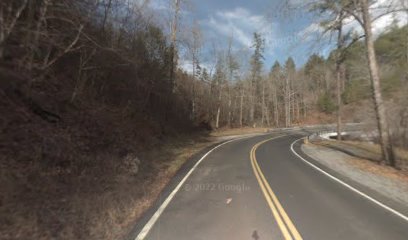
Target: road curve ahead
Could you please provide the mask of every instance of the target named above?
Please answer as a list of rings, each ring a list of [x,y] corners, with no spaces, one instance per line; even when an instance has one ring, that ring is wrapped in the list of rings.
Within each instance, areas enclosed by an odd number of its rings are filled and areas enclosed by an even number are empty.
[[[253,137],[229,142],[213,150],[193,169],[177,191],[172,191],[169,195],[140,228],[136,239],[162,240],[173,239],[181,240],[208,239],[275,239],[298,240],[302,239],[323,240],[365,239],[404,240],[408,239],[408,221],[400,216],[353,191],[307,164],[292,151],[291,144],[303,136],[301,132],[285,132]],[[301,152],[299,141],[292,145],[295,152]]]

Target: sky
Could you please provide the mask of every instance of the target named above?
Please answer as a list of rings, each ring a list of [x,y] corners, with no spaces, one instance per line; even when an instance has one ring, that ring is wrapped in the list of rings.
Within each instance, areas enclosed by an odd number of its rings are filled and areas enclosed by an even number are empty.
[[[252,41],[254,32],[260,33],[265,40],[264,65],[264,70],[268,71],[274,62],[279,61],[282,65],[291,56],[294,60],[297,68],[303,66],[311,54],[318,54],[326,57],[334,46],[334,41],[330,41],[330,36],[322,37],[322,29],[318,23],[318,17],[303,8],[288,11],[282,0],[184,0],[182,5],[181,24],[180,29],[185,30],[179,36],[181,48],[183,48],[183,39],[188,39],[184,32],[188,32],[194,22],[202,31],[202,45],[200,53],[201,63],[205,68],[214,68],[215,62],[214,49],[226,49],[231,38],[233,50],[243,63],[248,59],[251,54]],[[151,0],[150,5],[165,28],[169,29],[169,24],[171,17],[170,0]],[[381,19],[373,25],[373,30],[376,35],[381,32],[392,22],[393,18],[397,18],[400,25],[406,24],[408,17],[403,15],[391,15]],[[181,67],[190,72],[191,66],[187,49],[181,52]],[[362,33],[362,29],[351,18],[346,28]],[[404,0],[379,0],[379,3],[393,1],[406,1]],[[306,2],[299,0],[289,0],[294,4]]]

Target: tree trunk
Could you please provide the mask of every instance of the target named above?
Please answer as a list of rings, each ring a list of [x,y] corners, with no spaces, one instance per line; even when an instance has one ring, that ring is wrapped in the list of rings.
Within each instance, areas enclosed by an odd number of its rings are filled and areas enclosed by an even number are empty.
[[[293,97],[291,95],[291,99],[290,103],[291,101],[290,107],[291,105],[291,122],[295,122],[295,105],[296,99],[294,94]]]
[[[337,64],[336,69],[336,83],[337,101],[337,140],[341,141],[341,110],[342,106],[341,101],[341,89],[340,91],[341,85],[341,75],[340,68],[339,64]]]
[[[220,112],[221,108],[222,93],[221,86],[219,86],[218,93],[218,101],[217,106],[216,121],[215,126],[217,130],[219,127]]]
[[[296,107],[296,115],[297,121],[299,124],[300,120],[300,100],[301,99],[297,98]]]
[[[291,117],[291,104],[290,87],[289,85],[288,98],[287,100],[288,104],[288,120],[287,127],[290,127],[291,125],[292,120]]]
[[[265,115],[265,94],[264,83],[262,83],[262,99],[261,114],[261,122],[262,126],[264,125]]]
[[[0,25],[0,60],[3,59],[4,53],[5,37],[6,37],[5,35],[5,31],[6,31],[4,23],[3,23],[1,24]],[[3,14],[3,10],[1,8],[0,13],[0,19],[2,19],[4,18]],[[4,21],[3,19],[2,21]]]
[[[229,89],[228,92],[228,127],[231,127],[231,123],[232,111],[232,106],[231,91],[229,85],[228,88]]]
[[[3,59],[4,55],[5,42],[11,33],[13,31],[18,19],[19,19],[22,13],[26,7],[28,2],[28,0],[23,0],[23,1],[10,20],[9,24],[4,21],[6,21],[5,17],[6,19],[5,12],[4,14],[5,9],[0,9],[0,59]],[[1,8],[6,8],[6,6],[1,6]]]
[[[270,114],[268,110],[268,108],[266,105],[265,108],[266,116],[267,126],[270,127]]]
[[[175,73],[177,65],[177,47],[176,49],[177,43],[177,38],[178,22],[180,7],[180,0],[174,0],[174,8],[175,12],[174,13],[174,17],[171,30],[171,34],[170,55],[170,83],[172,90],[173,93],[175,93],[177,89],[176,75]]]
[[[76,82],[73,93],[72,93],[70,102],[73,103],[78,93],[79,92],[82,74],[82,64],[80,61],[80,67],[79,65],[78,70]]]
[[[219,128],[219,124],[220,112],[220,106],[219,104],[217,108],[216,119],[215,128],[218,129]]]
[[[307,105],[303,100],[303,118],[304,120],[307,119]]]
[[[382,153],[383,158],[387,164],[391,166],[395,166],[394,156],[391,142],[389,132],[386,116],[386,112],[383,101],[381,92],[380,83],[379,71],[374,46],[374,40],[372,34],[371,20],[369,13],[369,5],[368,0],[361,0],[361,3],[363,19],[365,35],[365,40],[367,51],[367,55],[368,59],[370,76],[372,88],[372,92],[374,101],[376,115],[379,134]]]
[[[108,16],[111,6],[112,0],[109,0],[107,6],[105,6],[104,17],[103,16],[102,27],[102,32],[105,32],[105,28]]]
[[[279,111],[278,104],[277,91],[275,87],[273,93],[274,101],[273,99],[274,103],[274,113],[275,123],[275,127],[279,127]]]
[[[292,97],[291,95],[291,123],[295,123],[296,121],[295,115],[296,99],[294,94]]]
[[[270,124],[270,114],[268,104],[268,102],[270,102],[270,100],[265,102],[264,107],[266,122],[266,126],[268,126],[269,128]]]
[[[193,122],[195,119],[196,111],[195,107],[196,108],[195,98],[196,98],[195,80],[195,59],[196,57],[194,53],[193,52],[192,59],[193,70],[192,83],[192,104],[191,102],[192,106],[191,119]]]
[[[244,98],[243,94],[243,90],[241,90],[240,103],[240,121],[239,119],[240,127],[244,126],[243,125],[243,96]]]
[[[288,76],[286,76],[285,81],[285,98],[284,102],[285,108],[285,127],[289,127],[290,125],[290,89]]]
[[[40,16],[37,22],[36,26],[36,30],[34,34],[34,35],[30,49],[28,64],[27,68],[30,70],[32,69],[34,62],[35,55],[35,51],[37,51],[38,45],[39,39],[40,41],[40,36],[42,25],[45,20],[46,15],[48,7],[48,6],[50,3],[50,1],[48,0],[43,0],[41,4],[40,11]]]
[[[254,124],[255,108],[255,95],[253,94],[251,94],[250,99],[250,105],[249,120],[250,124]],[[252,89],[251,92],[253,92]]]
[[[339,25],[337,30],[338,34],[337,40],[336,67],[336,83],[337,115],[337,140],[341,141],[342,137],[341,134],[342,130],[341,121],[341,112],[342,108],[341,95],[341,87],[342,71],[341,73],[342,67],[342,55],[341,51],[343,50],[343,44],[342,27],[343,15],[341,11],[340,16]]]
[[[4,55],[4,44],[0,43],[0,60],[3,59]]]
[[[195,115],[196,109],[195,109],[196,107],[195,98],[193,95],[192,100],[192,104],[191,102],[192,106],[191,119],[194,123],[195,119]]]

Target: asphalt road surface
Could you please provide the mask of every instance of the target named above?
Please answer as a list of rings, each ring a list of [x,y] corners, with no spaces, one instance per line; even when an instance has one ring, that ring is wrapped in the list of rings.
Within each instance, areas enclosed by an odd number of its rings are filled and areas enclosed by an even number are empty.
[[[180,178],[178,187],[174,187],[147,218],[136,234],[136,239],[170,240],[229,239],[291,239],[295,240],[302,239],[323,240],[382,239],[387,240],[408,239],[408,221],[406,216],[375,202],[375,196],[364,197],[318,170],[308,164],[301,158],[300,141],[294,142],[305,135],[299,132],[276,133],[227,142],[210,152],[187,172],[188,177]]]

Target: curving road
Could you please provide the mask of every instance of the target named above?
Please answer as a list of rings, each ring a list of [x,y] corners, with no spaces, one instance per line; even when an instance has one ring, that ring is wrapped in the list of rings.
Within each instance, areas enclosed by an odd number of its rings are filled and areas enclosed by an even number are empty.
[[[376,202],[376,196],[363,196],[358,187],[346,186],[347,179],[341,180],[341,176],[324,174],[321,170],[331,173],[328,169],[316,170],[320,166],[301,152],[299,139],[305,135],[300,130],[282,133],[276,133],[237,140],[225,143],[198,159],[176,179],[156,205],[139,223],[135,232],[136,239],[152,239],[157,240],[168,239],[187,240],[202,239],[292,239],[296,240],[303,239],[342,239],[383,239],[387,240],[408,239],[408,218],[403,214],[381,202]]]

